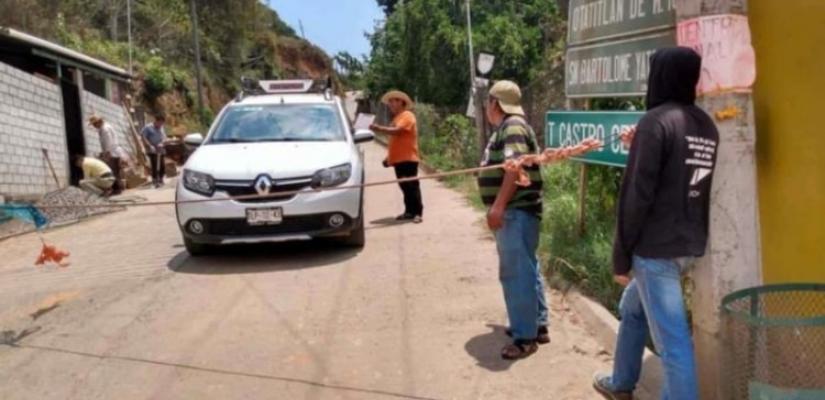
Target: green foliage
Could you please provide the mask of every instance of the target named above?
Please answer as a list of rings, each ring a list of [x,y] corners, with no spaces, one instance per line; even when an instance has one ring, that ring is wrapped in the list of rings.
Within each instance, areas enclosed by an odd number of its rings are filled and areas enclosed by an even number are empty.
[[[378,1],[389,14],[386,23],[371,36],[372,48],[371,61],[366,75],[367,85],[371,93],[381,93],[391,88],[399,88],[422,101],[442,107],[456,108],[467,103],[470,77],[465,9],[462,1],[424,0],[409,0],[404,2]],[[473,38],[476,51],[484,50],[497,55],[496,65],[490,76],[494,79],[511,79],[526,85],[539,75],[548,52],[559,53],[557,42],[563,39],[563,27],[555,0],[526,0],[517,2],[502,0],[486,0],[472,2]]]
[[[333,60],[337,73],[345,87],[349,89],[362,89],[365,87],[364,76],[368,59],[360,60],[349,53],[350,52],[343,51],[336,54],[333,58]]]
[[[172,70],[164,64],[163,60],[159,57],[152,57],[145,63],[145,75],[144,79],[145,85],[145,94],[149,99],[153,100],[165,93],[173,89],[175,81]]]
[[[212,113],[237,91],[240,77],[270,78],[281,76],[286,71],[294,77],[329,75],[332,71],[330,59],[324,52],[297,38],[293,29],[281,20],[276,12],[259,0],[195,0],[205,87],[209,94],[208,111]],[[157,103],[163,94],[178,91],[189,106],[189,115],[178,115],[181,120],[205,120],[201,111],[195,110],[194,55],[190,0],[132,0],[132,23],[133,57],[137,91],[152,109],[163,109],[166,105]],[[0,4],[0,26],[10,26],[61,44],[125,68],[128,60],[126,0],[2,0]]]
[[[622,289],[613,283],[612,274],[612,241],[615,228],[615,209],[622,170],[617,168],[592,165],[587,166],[588,185],[585,198],[585,233],[580,235],[578,229],[579,202],[578,197],[581,163],[564,163],[543,169],[545,184],[545,215],[542,232],[542,248],[546,253],[543,257],[550,269],[551,275],[559,282],[563,281],[575,283],[587,293],[593,296],[609,308],[615,309]]]

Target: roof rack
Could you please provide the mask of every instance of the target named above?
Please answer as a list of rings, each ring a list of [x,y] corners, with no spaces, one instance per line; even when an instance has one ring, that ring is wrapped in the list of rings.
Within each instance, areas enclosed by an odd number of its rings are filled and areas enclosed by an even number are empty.
[[[236,98],[236,101],[241,101],[245,98],[251,96],[278,94],[293,94],[316,93],[323,93],[326,100],[331,100],[333,96],[333,82],[331,78],[320,80],[305,79],[285,80],[259,80],[243,77],[241,79],[241,90]]]

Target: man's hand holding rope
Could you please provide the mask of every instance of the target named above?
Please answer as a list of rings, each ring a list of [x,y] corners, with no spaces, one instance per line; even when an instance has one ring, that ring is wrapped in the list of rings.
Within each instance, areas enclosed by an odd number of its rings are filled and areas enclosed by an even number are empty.
[[[556,148],[547,148],[542,153],[533,155],[525,155],[516,160],[508,160],[503,164],[504,171],[519,172],[519,177],[517,181],[518,186],[526,187],[531,183],[529,177],[523,168],[524,166],[545,165],[559,162],[588,153],[589,152],[603,147],[603,142],[594,138],[588,138],[575,145]]]

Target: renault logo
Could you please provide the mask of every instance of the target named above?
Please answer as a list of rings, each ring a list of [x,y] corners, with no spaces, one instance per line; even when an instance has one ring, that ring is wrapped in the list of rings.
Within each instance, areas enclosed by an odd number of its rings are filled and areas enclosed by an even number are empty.
[[[266,175],[261,175],[263,176],[258,177],[255,182],[254,187],[256,191],[259,195],[264,195],[269,194],[271,189],[273,186],[272,180]]]

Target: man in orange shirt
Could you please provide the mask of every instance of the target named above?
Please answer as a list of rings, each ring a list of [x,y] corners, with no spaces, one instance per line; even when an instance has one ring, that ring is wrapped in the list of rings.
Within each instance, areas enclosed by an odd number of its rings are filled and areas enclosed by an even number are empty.
[[[397,179],[414,177],[418,175],[419,158],[417,125],[416,118],[412,111],[413,102],[408,95],[400,91],[390,91],[382,97],[382,103],[387,105],[393,117],[391,126],[384,126],[373,124],[370,128],[375,132],[390,135],[386,164],[394,167]],[[405,210],[403,214],[399,215],[396,219],[400,221],[410,220],[420,224],[423,220],[423,206],[419,180],[399,183],[404,196]]]

